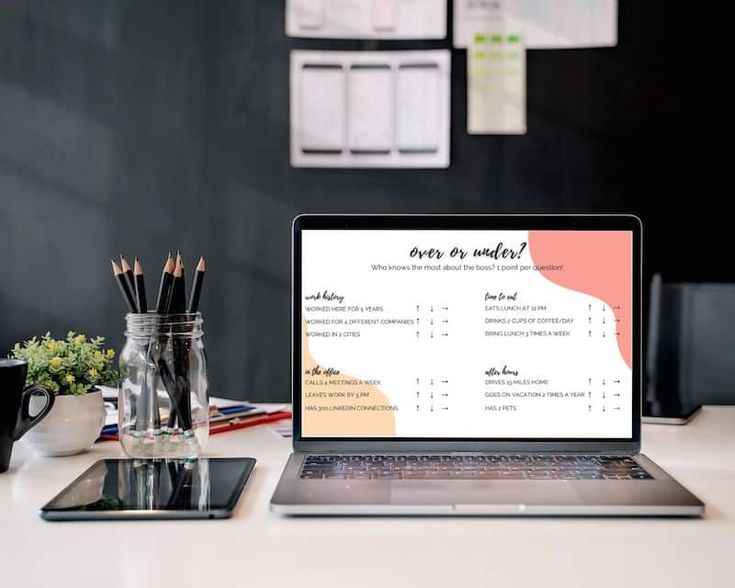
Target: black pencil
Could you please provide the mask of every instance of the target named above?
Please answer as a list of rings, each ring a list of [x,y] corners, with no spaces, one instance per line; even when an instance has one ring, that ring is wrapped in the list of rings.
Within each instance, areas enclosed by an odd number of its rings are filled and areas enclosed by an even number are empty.
[[[181,251],[177,251],[177,259],[180,264],[181,268],[181,279],[180,285],[181,289],[179,294],[178,307],[177,313],[178,312],[182,313],[186,312],[186,287],[185,270],[185,266],[183,258],[180,252]]]
[[[167,305],[167,314],[179,314],[185,312],[185,297],[183,275],[183,265],[180,256],[177,260],[173,275],[173,280],[170,292],[169,301]]]
[[[136,257],[134,266],[135,295],[138,312],[145,314],[148,310],[143,268],[138,259]]]
[[[188,311],[190,313],[197,313],[199,305],[202,287],[205,275],[206,267],[205,261],[203,257],[201,257],[196,267],[191,292]]]
[[[114,260],[111,260],[114,275],[127,306],[131,313],[136,313],[137,309],[133,297],[132,293],[129,288],[127,281],[121,268]]]
[[[166,314],[173,277],[174,266],[173,259],[169,256],[164,266],[160,283],[156,307],[156,312],[159,314]]]
[[[134,294],[135,290],[135,282],[133,272],[131,266],[121,253],[120,258],[121,268],[127,281],[130,292]]]
[[[186,411],[186,379],[188,371],[184,363],[183,341],[178,337],[172,337],[171,341],[173,361],[173,374],[175,387],[172,401],[173,409],[169,415],[168,426],[173,426],[178,415],[178,425],[185,429],[189,428],[188,423],[190,419]],[[184,313],[185,299],[184,286],[182,278],[183,274],[183,267],[181,257],[177,252],[177,257],[169,299],[167,306],[167,314],[174,315]],[[180,317],[170,319],[177,322]]]

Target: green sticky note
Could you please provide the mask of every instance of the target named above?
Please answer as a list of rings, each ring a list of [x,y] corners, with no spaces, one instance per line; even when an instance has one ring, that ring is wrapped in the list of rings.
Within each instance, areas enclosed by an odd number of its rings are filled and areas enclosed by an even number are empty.
[[[475,37],[475,42],[478,43],[484,43],[486,42],[486,38],[484,34],[476,34]]]
[[[518,43],[520,40],[519,35],[515,34],[511,34],[513,35],[508,35],[507,39],[509,43]]]
[[[491,35],[491,42],[495,43],[499,43],[502,42],[502,35],[498,34],[495,34]]]

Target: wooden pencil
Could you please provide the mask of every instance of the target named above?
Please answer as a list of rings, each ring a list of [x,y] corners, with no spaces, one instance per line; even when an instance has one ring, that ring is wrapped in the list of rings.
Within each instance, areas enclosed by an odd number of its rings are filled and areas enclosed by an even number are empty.
[[[185,296],[183,278],[183,266],[180,256],[176,263],[173,275],[173,279],[166,314],[177,314],[185,312]]]
[[[160,283],[156,306],[156,312],[159,314],[166,314],[168,302],[170,297],[170,292],[173,278],[174,266],[174,262],[170,255],[169,255],[163,269],[162,275]]]
[[[121,267],[113,260],[111,260],[114,275],[130,313],[136,313],[137,310],[132,293],[129,288],[127,280]]]
[[[142,265],[136,256],[134,264],[135,300],[136,298],[137,308],[138,312],[144,314],[148,312],[147,304],[147,300],[143,270]]]
[[[180,337],[172,336],[171,345],[173,364],[173,378],[174,388],[172,398],[172,406],[167,425],[172,428],[178,419],[178,425],[186,430],[188,420],[185,405],[185,382],[187,370],[186,371],[183,361],[184,352],[182,348],[183,343]],[[181,257],[177,252],[176,261],[173,278],[166,314],[175,315],[183,312],[182,276],[183,272]],[[177,322],[181,317],[171,317],[172,322]]]
[[[120,256],[120,265],[123,272],[127,281],[130,292],[133,293],[135,292],[135,282],[133,272],[131,266],[121,253]]]
[[[190,313],[197,313],[199,305],[203,283],[205,275],[206,267],[205,259],[201,256],[196,268],[192,285],[188,311]]]
[[[182,313],[186,312],[186,285],[185,266],[184,262],[183,257],[179,251],[177,251],[177,256],[181,269],[180,285],[181,289],[179,293],[179,298],[177,302],[179,308],[180,309],[176,311]]]

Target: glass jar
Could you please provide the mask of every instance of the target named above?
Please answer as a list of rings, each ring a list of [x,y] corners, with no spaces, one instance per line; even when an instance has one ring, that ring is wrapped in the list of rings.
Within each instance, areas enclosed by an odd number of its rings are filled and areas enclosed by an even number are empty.
[[[127,314],[126,343],[120,355],[119,418],[119,438],[125,454],[134,458],[184,458],[200,456],[207,440],[209,431],[208,385],[202,326],[203,321],[199,313],[169,315],[149,314]]]

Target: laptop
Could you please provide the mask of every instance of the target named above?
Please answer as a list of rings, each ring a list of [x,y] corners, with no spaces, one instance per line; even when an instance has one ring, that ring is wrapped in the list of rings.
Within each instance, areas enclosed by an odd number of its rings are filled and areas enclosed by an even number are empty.
[[[301,215],[293,221],[293,451],[270,502],[273,512],[296,515],[590,515],[701,516],[704,504],[641,452],[641,223],[628,215],[532,216],[476,215]]]

